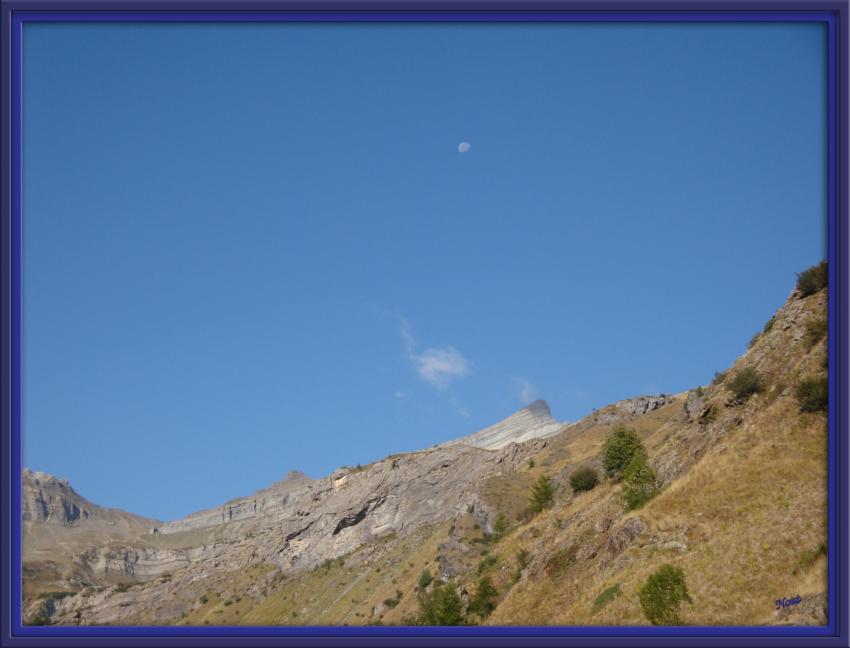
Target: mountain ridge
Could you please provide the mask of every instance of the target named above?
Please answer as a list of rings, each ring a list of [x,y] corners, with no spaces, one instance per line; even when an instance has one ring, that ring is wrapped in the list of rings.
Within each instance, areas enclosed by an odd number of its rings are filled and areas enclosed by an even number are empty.
[[[825,536],[825,416],[800,411],[795,395],[802,380],[826,373],[826,340],[819,321],[825,317],[826,290],[811,295],[792,295],[729,370],[734,376],[754,370],[762,380],[758,390],[743,400],[734,394],[734,381],[723,376],[687,392],[630,398],[605,406],[549,435],[550,413],[544,403],[535,403],[472,435],[421,451],[392,455],[364,466],[341,468],[317,480],[297,473],[251,495],[180,519],[181,525],[107,536],[85,530],[99,518],[79,515],[71,525],[25,520],[25,543],[40,548],[25,558],[25,619],[62,624],[239,624],[274,625],[407,624],[434,585],[421,585],[424,571],[455,588],[462,601],[470,602],[485,572],[498,592],[491,617],[470,617],[483,624],[639,624],[644,622],[636,592],[651,570],[664,561],[684,568],[696,606],[687,610],[687,622],[699,625],[823,624],[825,563],[821,550]],[[618,483],[605,478],[600,453],[611,431],[621,423],[635,429],[662,484],[661,493],[638,511],[624,510]],[[528,493],[544,474],[558,487],[551,509],[529,516]],[[602,481],[588,493],[571,493],[568,485],[577,468],[596,469]],[[803,595],[798,610],[775,614],[770,603],[793,590]],[[613,590],[623,593],[597,612],[597,595]],[[527,426],[504,425],[519,413]]]
[[[486,450],[498,450],[510,444],[557,434],[566,423],[560,423],[553,418],[548,403],[542,399],[537,399],[494,424],[465,436],[421,450],[398,454],[403,455],[430,451],[435,447],[441,448],[456,445],[467,445]],[[347,466],[343,466],[322,477],[312,478],[298,470],[291,470],[281,479],[246,496],[236,496],[220,504],[195,511],[174,520],[162,521],[156,520],[158,533],[173,528],[189,518],[209,518],[211,522],[220,518],[222,523],[236,518],[240,519],[247,514],[239,504],[267,496],[285,493],[293,488],[322,480],[330,476],[343,474],[353,469]],[[67,479],[61,479],[45,472],[24,468],[22,478],[28,490],[33,490],[33,482],[43,481],[52,484],[62,484],[70,492],[64,499],[64,505],[79,508],[75,501],[85,502],[88,508],[82,509],[84,517],[88,517],[89,510],[105,508],[90,501],[77,494]],[[27,511],[33,499],[25,499],[24,519],[29,519]],[[150,519],[122,509],[116,509],[141,518]]]

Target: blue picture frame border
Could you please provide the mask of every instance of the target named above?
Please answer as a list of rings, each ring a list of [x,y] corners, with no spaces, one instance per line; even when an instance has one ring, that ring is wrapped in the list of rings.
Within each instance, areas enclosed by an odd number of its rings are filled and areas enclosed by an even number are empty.
[[[545,646],[568,645],[609,646],[723,645],[783,646],[814,645],[827,647],[848,645],[848,469],[848,285],[848,68],[848,2],[829,2],[606,2],[534,1],[528,2],[350,1],[344,2],[230,1],[165,2],[150,0],[120,2],[0,0],[0,73],[2,109],[0,175],[2,251],[2,350],[0,454],[2,461],[0,536],[3,557],[0,566],[0,646],[119,645],[133,646],[302,645],[321,646],[338,645]],[[21,40],[24,23],[43,22],[207,22],[234,21],[343,22],[824,22],[828,31],[828,153],[829,369],[829,625],[821,627],[685,627],[669,628],[621,626],[471,627],[433,628],[413,627],[72,627],[64,626],[30,627],[21,625],[20,411],[21,327]]]

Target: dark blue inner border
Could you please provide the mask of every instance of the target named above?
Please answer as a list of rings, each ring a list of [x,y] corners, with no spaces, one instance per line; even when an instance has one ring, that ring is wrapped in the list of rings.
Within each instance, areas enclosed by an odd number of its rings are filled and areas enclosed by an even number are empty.
[[[847,312],[846,287],[842,283],[847,276],[846,143],[839,138],[847,124],[846,81],[841,75],[847,49],[846,3],[776,3],[733,7],[714,4],[642,5],[640,9],[620,3],[617,7],[572,3],[497,4],[474,6],[467,3],[451,6],[423,3],[310,5],[306,3],[210,4],[211,11],[184,3],[169,6],[167,11],[152,3],[75,4],[71,12],[64,3],[3,3],[4,59],[5,81],[2,94],[11,101],[11,114],[5,114],[10,127],[10,159],[4,150],[4,165],[11,176],[11,204],[4,203],[4,239],[10,243],[11,266],[4,265],[4,319],[11,314],[10,353],[4,355],[4,387],[11,388],[11,420],[3,419],[4,450],[9,449],[3,488],[10,496],[3,519],[4,571],[11,575],[11,584],[3,582],[3,593],[12,606],[4,605],[3,620],[12,637],[0,636],[3,646],[10,637],[28,638],[67,638],[76,645],[90,645],[94,638],[125,637],[124,643],[137,643],[129,638],[158,637],[157,645],[177,645],[202,637],[201,645],[217,644],[216,638],[250,637],[256,640],[287,637],[313,638],[312,645],[330,645],[332,637],[347,637],[354,645],[373,645],[391,638],[406,638],[405,643],[418,643],[415,637],[442,637],[440,645],[458,645],[450,637],[479,638],[479,645],[499,645],[498,637],[524,638],[522,642],[531,645],[564,645],[557,637],[581,637],[596,645],[622,645],[625,637],[636,637],[634,644],[661,645],[686,636],[690,645],[730,644],[728,637],[751,638],[747,643],[770,645],[798,645],[803,638],[816,638],[817,645],[834,645],[838,635],[847,636],[847,579],[846,575],[847,535],[846,502],[847,464],[847,401],[839,396],[847,391]],[[828,28],[828,174],[829,344],[829,625],[821,627],[683,627],[679,628],[629,627],[464,627],[442,628],[375,627],[26,627],[21,625],[21,447],[20,443],[21,295],[21,48],[24,24],[32,22],[269,22],[822,22]],[[5,70],[11,62],[10,78]]]

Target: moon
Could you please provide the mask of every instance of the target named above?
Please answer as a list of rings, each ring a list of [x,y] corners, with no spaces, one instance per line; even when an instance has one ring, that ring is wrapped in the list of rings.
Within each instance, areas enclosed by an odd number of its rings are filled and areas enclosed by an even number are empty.
[[[458,146],[458,151],[462,154],[466,153],[471,149],[471,145],[469,142],[463,141],[465,142],[461,142]]]

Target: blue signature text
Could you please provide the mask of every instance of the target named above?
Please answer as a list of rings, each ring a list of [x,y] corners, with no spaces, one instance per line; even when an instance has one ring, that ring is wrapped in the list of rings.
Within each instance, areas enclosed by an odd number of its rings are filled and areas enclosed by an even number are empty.
[[[784,598],[775,600],[776,610],[779,610],[786,607],[797,605],[801,602],[801,596],[797,595],[796,597],[792,598]]]

